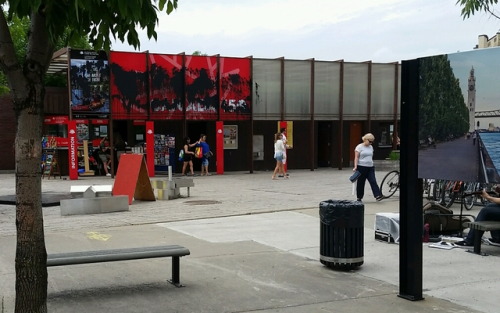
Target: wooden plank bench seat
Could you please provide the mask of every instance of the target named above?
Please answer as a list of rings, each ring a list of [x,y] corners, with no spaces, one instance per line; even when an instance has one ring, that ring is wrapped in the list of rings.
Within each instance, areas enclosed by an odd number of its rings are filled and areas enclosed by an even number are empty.
[[[166,257],[172,257],[172,279],[168,281],[178,287],[183,287],[180,283],[180,257],[185,256],[190,254],[189,249],[178,245],[169,245],[165,246],[156,246],[135,248],[131,248],[104,250],[74,252],[50,254],[47,257],[47,267],[58,266],[82,264],[119,261]]]
[[[498,230],[500,230],[500,221],[477,221],[473,222],[469,222],[465,223],[465,226],[470,228],[470,231],[474,230],[477,232],[474,237],[474,248],[473,252],[477,254],[481,254],[481,238],[485,231]]]

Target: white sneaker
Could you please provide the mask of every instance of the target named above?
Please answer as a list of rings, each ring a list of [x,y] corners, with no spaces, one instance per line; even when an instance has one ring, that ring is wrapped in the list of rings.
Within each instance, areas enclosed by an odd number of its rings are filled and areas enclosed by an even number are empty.
[[[107,177],[111,177],[111,174],[109,173],[106,174]]]

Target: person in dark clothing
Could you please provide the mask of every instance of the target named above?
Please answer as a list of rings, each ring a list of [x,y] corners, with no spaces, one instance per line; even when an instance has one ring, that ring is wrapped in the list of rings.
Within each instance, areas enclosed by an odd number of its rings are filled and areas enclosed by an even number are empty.
[[[186,175],[186,170],[188,165],[189,165],[190,171],[191,176],[194,176],[193,166],[193,162],[194,152],[189,149],[191,148],[197,144],[199,143],[197,142],[192,144],[191,145],[189,136],[184,138],[184,142],[183,151],[184,149],[183,162],[182,175]]]

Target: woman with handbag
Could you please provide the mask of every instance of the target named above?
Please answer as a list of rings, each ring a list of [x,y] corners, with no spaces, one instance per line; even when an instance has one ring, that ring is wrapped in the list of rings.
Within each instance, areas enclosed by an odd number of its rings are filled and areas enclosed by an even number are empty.
[[[367,132],[362,138],[363,142],[357,145],[355,149],[355,153],[354,166],[353,170],[355,173],[357,170],[360,174],[357,179],[356,192],[358,201],[362,201],[364,195],[365,183],[367,179],[369,181],[373,194],[378,202],[384,198],[377,183],[375,175],[375,169],[373,161],[373,156],[374,150],[372,145],[375,139],[373,134]]]
[[[276,180],[276,174],[282,174],[285,179],[288,179],[288,175],[287,177],[284,172],[284,168],[283,161],[285,157],[285,146],[282,139],[282,133],[276,133],[274,137],[275,144],[274,145],[274,157],[276,161],[276,166],[273,173],[272,178],[274,180]]]
[[[202,158],[201,165],[201,176],[205,176],[203,175],[209,176],[211,175],[208,170],[209,162],[209,158],[212,154],[210,150],[210,148],[207,142],[206,141],[206,136],[205,134],[201,134],[198,142],[195,146],[200,147],[201,151]]]

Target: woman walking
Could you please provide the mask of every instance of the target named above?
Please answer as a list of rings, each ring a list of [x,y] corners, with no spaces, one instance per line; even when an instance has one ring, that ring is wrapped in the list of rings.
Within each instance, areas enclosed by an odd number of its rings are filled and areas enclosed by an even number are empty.
[[[373,161],[373,156],[374,150],[372,145],[375,139],[373,134],[367,132],[362,138],[363,142],[357,145],[355,149],[355,153],[354,166],[353,171],[359,171],[361,174],[357,180],[356,192],[358,201],[362,201],[364,195],[365,183],[367,179],[372,189],[373,194],[377,201],[384,199],[376,180],[375,173],[375,169]]]
[[[194,156],[194,152],[189,149],[197,144],[197,142],[192,144],[190,142],[190,138],[185,136],[184,140],[184,144],[183,148],[184,152],[183,161],[182,175],[184,176],[186,172],[187,166],[189,165],[191,176],[194,176],[193,165],[193,164],[192,160]]]
[[[276,178],[276,173],[280,174],[281,173],[287,180],[289,176],[285,176],[284,171],[283,161],[285,156],[285,146],[282,140],[282,134],[280,133],[276,133],[274,137],[275,144],[274,145],[274,157],[276,161],[276,166],[273,173],[272,179],[275,180]]]

